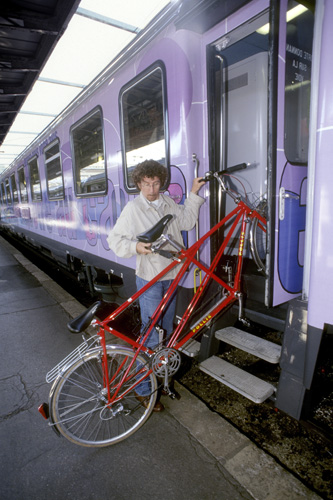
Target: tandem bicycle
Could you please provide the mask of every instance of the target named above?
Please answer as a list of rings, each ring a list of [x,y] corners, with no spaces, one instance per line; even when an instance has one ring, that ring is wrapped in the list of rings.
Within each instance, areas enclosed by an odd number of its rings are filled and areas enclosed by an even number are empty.
[[[169,382],[181,366],[181,351],[219,316],[230,308],[234,303],[238,303],[238,320],[247,323],[243,313],[243,297],[241,283],[245,247],[248,242],[253,260],[259,271],[265,273],[263,262],[256,242],[266,234],[266,221],[262,203],[254,208],[227,184],[231,169],[225,171],[205,174],[204,181],[217,180],[220,190],[235,201],[235,208],[186,250],[167,235],[167,227],[173,215],[166,215],[151,229],[137,237],[139,241],[152,244],[151,250],[171,259],[167,267],[152,280],[103,319],[99,319],[98,314],[104,303],[99,300],[67,325],[72,333],[83,333],[91,324],[97,332],[88,338],[46,375],[46,381],[52,383],[48,403],[43,403],[39,408],[40,412],[58,434],[79,445],[94,447],[102,447],[117,443],[129,437],[143,425],[152,413],[159,389],[171,397],[175,396]],[[194,266],[201,274],[200,283],[169,339],[152,350],[144,345],[154,327],[159,329],[159,320],[179,287],[190,266]],[[119,318],[135,304],[139,297],[164,276],[177,265],[178,272],[149,322],[136,338],[118,328]],[[209,265],[205,265],[198,257],[200,248],[219,230],[224,230],[223,239]],[[220,263],[232,240],[234,248],[232,266],[228,266],[227,279],[220,271]],[[213,301],[208,300],[209,306],[198,316],[198,312],[211,282],[218,290],[218,298]],[[136,397],[136,388],[144,381],[148,382],[150,388],[143,405]],[[106,334],[117,337],[123,345],[115,344],[106,339]],[[170,244],[174,251],[164,249],[166,242]]]

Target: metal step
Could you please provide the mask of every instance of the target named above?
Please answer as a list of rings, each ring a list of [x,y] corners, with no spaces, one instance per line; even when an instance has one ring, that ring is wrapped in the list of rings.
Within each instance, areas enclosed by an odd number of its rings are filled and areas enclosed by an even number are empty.
[[[234,327],[226,327],[226,328],[216,331],[215,336],[220,340],[269,362],[275,364],[279,362],[281,354],[281,346],[278,345]]]
[[[222,383],[256,403],[261,403],[271,396],[275,391],[275,387],[272,385],[260,379],[216,356],[212,356],[199,364],[200,369]]]
[[[200,342],[197,341],[193,339],[190,339],[188,342],[178,349],[186,355],[190,357],[195,357],[199,354],[200,348]]]

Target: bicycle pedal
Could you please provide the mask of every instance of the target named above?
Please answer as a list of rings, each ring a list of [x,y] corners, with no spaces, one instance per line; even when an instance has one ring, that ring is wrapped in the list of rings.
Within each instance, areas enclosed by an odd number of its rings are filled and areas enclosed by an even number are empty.
[[[175,399],[180,400],[181,398],[180,394],[176,391],[174,391],[170,397],[173,399]]]
[[[168,389],[164,389],[162,390],[162,394],[163,396],[167,396],[169,397],[173,400],[175,399],[180,400],[181,398],[180,394],[176,391],[172,391]]]

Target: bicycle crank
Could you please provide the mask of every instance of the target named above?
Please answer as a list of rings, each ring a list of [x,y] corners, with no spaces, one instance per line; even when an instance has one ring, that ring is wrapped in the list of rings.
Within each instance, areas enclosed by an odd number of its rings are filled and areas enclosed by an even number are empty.
[[[172,348],[163,348],[154,355],[152,359],[152,369],[156,376],[164,379],[164,391],[172,397],[173,395],[169,388],[169,378],[173,376],[178,370],[180,366],[181,362],[181,358],[180,353],[176,350]]]

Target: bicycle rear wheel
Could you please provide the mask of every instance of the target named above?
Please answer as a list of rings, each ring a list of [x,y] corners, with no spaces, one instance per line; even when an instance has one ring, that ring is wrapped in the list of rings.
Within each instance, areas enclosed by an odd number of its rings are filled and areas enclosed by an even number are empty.
[[[87,352],[82,358],[67,369],[54,383],[50,404],[51,414],[51,419],[61,434],[73,443],[90,447],[101,447],[111,445],[128,438],[142,426],[151,414],[156,400],[157,379],[153,373],[149,374],[145,380],[150,381],[151,393],[146,400],[146,406],[142,406],[136,399],[133,386],[137,381],[137,370],[140,365],[143,374],[148,372],[147,359],[141,353],[137,358],[120,388],[116,402],[111,405],[107,404],[107,389],[103,388],[102,349],[98,348]],[[111,395],[118,389],[120,381],[133,358],[135,352],[125,347],[107,346],[108,365]]]

